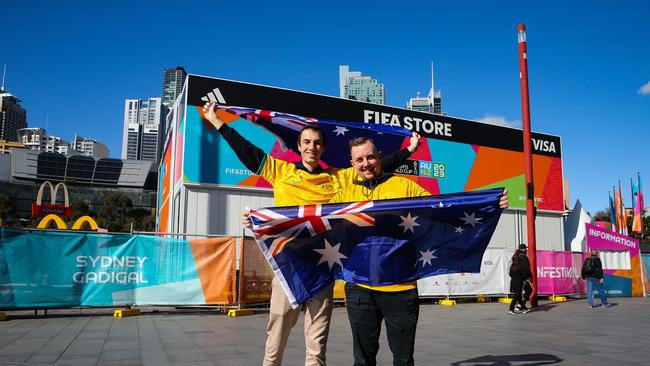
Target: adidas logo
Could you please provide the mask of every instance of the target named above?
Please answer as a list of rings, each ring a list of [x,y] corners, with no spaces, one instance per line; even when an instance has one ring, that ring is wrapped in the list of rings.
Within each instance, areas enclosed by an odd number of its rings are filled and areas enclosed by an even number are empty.
[[[223,96],[218,88],[215,88],[205,96],[201,98],[202,101],[207,102],[217,102],[220,104],[226,104],[225,100]]]

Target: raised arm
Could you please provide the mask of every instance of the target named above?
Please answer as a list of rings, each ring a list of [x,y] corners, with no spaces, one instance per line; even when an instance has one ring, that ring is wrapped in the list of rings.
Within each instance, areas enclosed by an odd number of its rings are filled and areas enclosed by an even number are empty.
[[[417,150],[420,144],[420,136],[417,132],[413,132],[410,140],[410,144],[407,148],[397,151],[386,156],[381,158],[381,170],[384,172],[393,172],[403,164],[404,164],[411,155],[413,153]]]
[[[262,163],[267,155],[264,151],[243,137],[235,130],[231,128],[225,123],[218,118],[215,109],[216,103],[212,102],[204,104],[203,111],[205,117],[217,130],[223,137],[236,154],[240,161],[250,170],[254,173],[258,172]]]

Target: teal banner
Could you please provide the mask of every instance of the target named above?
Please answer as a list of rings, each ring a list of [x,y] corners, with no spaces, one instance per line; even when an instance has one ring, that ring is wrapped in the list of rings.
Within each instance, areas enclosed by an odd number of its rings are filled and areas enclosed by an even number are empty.
[[[194,254],[190,241],[139,235],[86,234],[71,232],[48,232],[3,228],[0,237],[0,308],[68,307],[73,306],[108,306],[130,304],[149,305],[207,304],[197,266],[196,245]]]

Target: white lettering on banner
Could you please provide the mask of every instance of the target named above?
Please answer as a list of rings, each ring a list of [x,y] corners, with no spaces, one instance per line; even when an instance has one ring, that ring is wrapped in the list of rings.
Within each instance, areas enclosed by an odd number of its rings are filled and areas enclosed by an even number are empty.
[[[538,266],[537,273],[538,273],[538,277],[543,278],[577,278],[579,277],[576,269],[572,267],[560,267],[542,266]]]
[[[73,281],[76,283],[116,283],[120,284],[135,283],[147,283],[149,282],[143,278],[143,273],[137,272],[123,272],[75,272],[73,275]]]
[[[253,172],[247,169],[241,169],[225,168],[225,173],[228,174],[239,175],[243,175],[250,176],[254,174]]]
[[[632,240],[627,239],[623,237],[617,236],[612,235],[608,233],[590,228],[589,234],[603,239],[609,241],[619,244],[621,244],[631,248],[636,248],[636,243]]]
[[[539,151],[556,153],[556,150],[555,143],[551,141],[543,140],[539,140],[532,138],[533,146],[535,150]]]
[[[535,202],[540,203],[544,202],[544,198],[542,197],[536,197],[534,198]],[[526,200],[526,196],[522,195],[518,196],[518,198],[520,201],[524,201]]]
[[[78,256],[76,259],[77,263],[76,267],[87,267],[90,261],[91,267],[115,268],[122,267],[131,268],[135,268],[137,261],[137,266],[142,267],[144,263],[149,257],[129,256],[123,256],[119,257],[113,256]]]
[[[98,269],[97,271],[89,270],[81,272],[75,272],[72,280],[76,283],[116,283],[120,284],[135,283],[148,283],[141,271],[120,271],[120,269],[142,269],[149,257],[131,256],[76,256],[76,267]],[[107,271],[104,269],[118,269],[115,271]]]
[[[369,110],[364,110],[364,123],[384,124],[387,125],[405,128],[412,131],[421,132],[442,136],[452,137],[451,124],[438,121],[407,116],[401,119],[400,115]]]

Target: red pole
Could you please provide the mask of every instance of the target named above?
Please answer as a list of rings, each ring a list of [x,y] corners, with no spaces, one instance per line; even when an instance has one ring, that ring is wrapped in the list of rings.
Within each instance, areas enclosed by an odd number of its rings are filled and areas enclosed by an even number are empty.
[[[528,249],[528,254],[531,266],[533,281],[530,302],[531,306],[535,308],[538,304],[537,297],[537,274],[536,253],[535,210],[534,191],[532,161],[532,155],[529,98],[528,80],[527,59],[526,36],[525,25],[520,23],[517,27],[518,33],[518,41],[520,72],[520,83],[522,103],[523,129],[523,145],[525,160],[526,202],[527,227]]]

